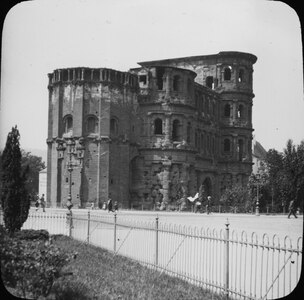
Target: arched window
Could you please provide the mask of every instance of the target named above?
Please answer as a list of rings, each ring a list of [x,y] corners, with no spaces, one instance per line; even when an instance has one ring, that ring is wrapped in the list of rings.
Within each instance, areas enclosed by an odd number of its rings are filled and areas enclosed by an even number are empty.
[[[237,117],[239,118],[243,118],[244,116],[244,107],[241,103],[238,107],[237,113]]]
[[[157,69],[156,75],[157,77],[157,84],[158,90],[163,90],[163,78],[165,71],[165,69],[161,67],[160,67],[158,68]]]
[[[111,118],[110,121],[110,134],[113,135],[117,135],[118,133],[118,120],[115,118]]]
[[[98,121],[96,117],[94,116],[89,116],[87,119],[86,125],[86,129],[87,133],[97,133],[98,129]]]
[[[206,86],[212,89],[213,89],[214,85],[213,87],[214,80],[213,82],[213,76],[207,76],[206,79]]]
[[[162,125],[162,119],[158,118],[156,120],[155,118],[154,125],[154,134],[163,134]]]
[[[175,75],[173,78],[173,91],[178,91],[176,92],[180,91],[180,77],[179,75]]]
[[[224,70],[224,80],[229,81],[227,80],[231,80],[231,67],[226,67]]]
[[[245,81],[244,80],[244,71],[245,70],[241,69],[239,71],[238,81],[241,82]]]
[[[64,129],[64,133],[72,133],[73,131],[73,119],[71,115],[66,115],[68,116],[65,116],[63,121]]]
[[[231,143],[229,139],[225,139],[224,142],[224,152],[230,152],[231,150]]]
[[[231,108],[230,104],[225,104],[224,109],[224,117],[230,117],[230,114]]]
[[[181,139],[181,128],[180,121],[176,119],[173,121],[172,128],[172,140],[175,141],[180,141]]]

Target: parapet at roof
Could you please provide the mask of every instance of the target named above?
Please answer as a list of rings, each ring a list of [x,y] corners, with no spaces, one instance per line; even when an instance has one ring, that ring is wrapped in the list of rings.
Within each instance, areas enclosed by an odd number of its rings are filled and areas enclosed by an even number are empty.
[[[249,53],[234,51],[222,51],[217,54],[205,55],[193,56],[176,58],[159,60],[140,62],[138,62],[139,65],[144,66],[150,65],[155,65],[159,64],[160,65],[164,65],[168,63],[176,62],[189,61],[205,60],[212,59],[217,59],[233,57],[239,57],[244,58],[250,60],[253,64],[257,61],[257,57],[254,55]]]

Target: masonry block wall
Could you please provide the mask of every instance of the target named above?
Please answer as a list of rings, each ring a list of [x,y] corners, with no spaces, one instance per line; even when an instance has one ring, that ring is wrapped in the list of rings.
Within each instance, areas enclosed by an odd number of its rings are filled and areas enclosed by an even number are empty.
[[[74,206],[84,207],[93,202],[97,206],[101,207],[110,195],[113,200],[117,200],[122,207],[130,207],[144,209],[152,209],[158,206],[164,209],[174,206],[187,206],[186,198],[203,188],[206,195],[212,195],[216,203],[224,189],[235,184],[246,185],[252,169],[252,100],[254,96],[252,89],[252,66],[257,58],[251,54],[239,52],[220,52],[219,54],[144,62],[139,63],[140,67],[124,72],[107,69],[73,68],[56,70],[49,75],[49,103],[47,201],[50,206],[62,206],[70,193]]]

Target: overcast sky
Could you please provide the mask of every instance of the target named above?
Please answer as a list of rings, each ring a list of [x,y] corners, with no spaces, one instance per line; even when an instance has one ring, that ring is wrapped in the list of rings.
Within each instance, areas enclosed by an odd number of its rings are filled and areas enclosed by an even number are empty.
[[[145,1],[141,0],[71,0],[35,0],[21,3],[11,9],[5,19],[2,37],[0,137],[0,149],[4,148],[8,132],[17,123],[21,136],[21,148],[46,149],[48,106],[47,74],[58,68],[77,67],[106,67],[123,71],[138,66],[136,62],[199,55],[216,54],[221,51],[239,51],[252,53],[259,58],[254,66],[253,87],[255,97],[253,101],[253,124],[255,138],[267,149],[274,148],[281,152],[290,138],[298,145],[304,136],[303,66],[300,21],[295,11],[283,2],[259,0],[243,0],[239,1],[225,0],[200,1],[158,0]]]

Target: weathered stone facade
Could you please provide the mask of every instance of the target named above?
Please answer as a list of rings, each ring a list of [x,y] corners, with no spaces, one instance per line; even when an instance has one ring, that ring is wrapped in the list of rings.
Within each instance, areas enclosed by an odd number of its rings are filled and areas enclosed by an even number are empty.
[[[133,207],[151,209],[160,204],[162,209],[186,203],[186,197],[193,195],[203,186],[206,194],[210,194],[216,202],[224,189],[232,184],[246,184],[252,170],[252,100],[254,96],[252,89],[252,67],[257,58],[251,54],[239,52],[222,52],[218,54],[138,63],[142,67],[123,72],[107,69],[78,68],[58,69],[49,75],[48,175],[47,192],[47,200],[50,206],[62,206],[66,201],[70,189],[73,204],[84,207],[91,202],[100,207],[107,199],[109,194],[124,207]],[[70,146],[69,141],[73,139],[75,145]]]

